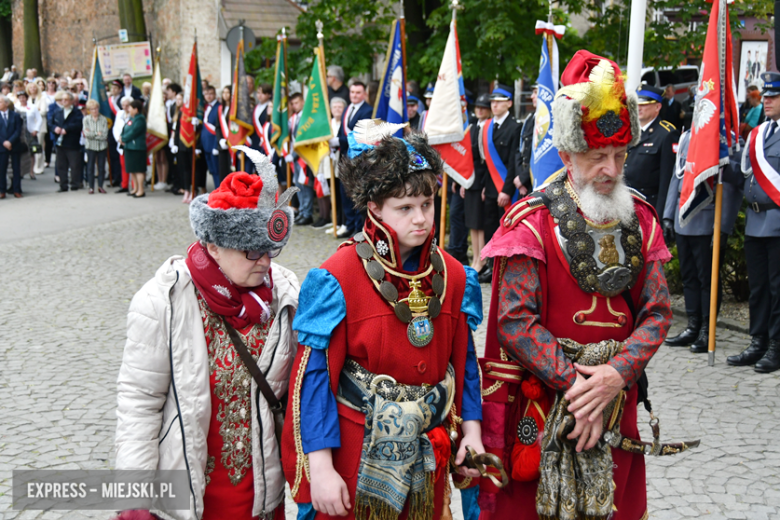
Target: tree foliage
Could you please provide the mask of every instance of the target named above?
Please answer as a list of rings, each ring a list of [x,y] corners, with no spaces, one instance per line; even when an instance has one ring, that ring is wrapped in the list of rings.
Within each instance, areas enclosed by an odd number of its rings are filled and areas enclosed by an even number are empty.
[[[645,32],[644,49],[644,65],[657,67],[678,65],[689,59],[699,59],[703,52],[711,6],[706,0],[694,0],[687,2],[676,0],[656,0],[648,5],[647,16],[648,25]],[[607,56],[624,66],[627,59],[630,7],[630,0],[615,0],[610,6],[592,11],[589,21],[593,24],[593,28],[584,35],[583,42],[586,47],[594,52]],[[750,2],[736,2],[729,5],[729,16],[733,32],[736,37],[741,27],[740,19],[755,17],[759,19],[758,28],[763,31],[773,28],[769,21],[774,11],[774,3],[770,0],[755,0]],[[662,11],[666,16],[654,16],[654,11]]]
[[[534,30],[536,20],[547,20],[549,0],[459,0],[461,7],[457,13],[459,39],[464,79],[500,80],[506,82],[523,77],[534,79],[538,71],[541,41]],[[296,31],[302,45],[288,53],[290,76],[302,79],[309,71],[313,46],[317,45],[315,21],[319,19],[324,23],[326,63],[342,65],[347,77],[371,71],[373,56],[385,53],[392,21],[397,15],[397,3],[375,2],[360,0],[322,0],[312,4],[299,18]],[[578,49],[584,48],[612,59],[625,67],[627,56],[630,9],[630,0],[562,0],[554,4],[553,23],[568,25],[566,34],[559,44],[561,63],[565,64]],[[648,5],[643,64],[649,66],[665,66],[677,64],[688,58],[698,58],[702,54],[710,5],[704,0],[654,0]],[[407,77],[417,79],[421,84],[435,80],[448,34],[452,13],[448,0],[405,0],[407,36]],[[771,29],[770,18],[774,9],[772,0],[755,0],[732,3],[730,7],[730,18],[735,35],[739,33],[740,20],[752,15],[764,21],[758,27],[763,30]],[[267,57],[272,65],[277,43],[268,38],[247,55],[247,67],[262,78],[272,78],[274,70],[263,70]],[[570,26],[570,16],[585,12],[593,27],[580,37]],[[669,14],[668,18],[653,16],[655,9]]]

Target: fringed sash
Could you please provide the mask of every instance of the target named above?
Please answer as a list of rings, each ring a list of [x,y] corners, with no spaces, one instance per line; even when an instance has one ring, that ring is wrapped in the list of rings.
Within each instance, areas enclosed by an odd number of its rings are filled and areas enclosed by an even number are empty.
[[[575,419],[567,410],[569,403],[564,397],[564,392],[558,392],[545,425],[540,466],[540,477],[536,498],[537,512],[541,520],[605,520],[612,514],[615,488],[611,447],[601,439],[594,448],[576,453],[576,441],[571,441],[565,437],[574,429]],[[623,343],[613,340],[607,340],[592,344],[582,345],[568,339],[559,339],[560,343],[566,356],[573,361],[586,366],[602,365],[623,349]],[[604,409],[604,431],[613,431],[619,435],[619,427],[625,400],[623,391]]]
[[[441,424],[447,416],[454,399],[454,368],[449,366],[444,380],[431,388],[397,384],[390,376],[374,375],[352,360],[348,360],[340,376],[337,400],[343,404],[366,414],[365,425],[355,504],[355,519],[360,520],[396,520],[408,499],[410,520],[429,520],[433,517],[434,497],[434,484],[433,477],[436,467],[434,450],[426,433]]]

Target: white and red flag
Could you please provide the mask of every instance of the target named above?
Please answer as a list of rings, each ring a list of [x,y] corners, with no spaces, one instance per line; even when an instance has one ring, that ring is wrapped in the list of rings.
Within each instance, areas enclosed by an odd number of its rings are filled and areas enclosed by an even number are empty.
[[[711,203],[713,196],[713,183],[721,167],[729,163],[729,149],[735,144],[739,126],[732,58],[732,44],[727,5],[727,0],[713,0],[705,44],[698,89],[696,94],[691,134],[681,191],[679,217],[681,226],[685,226],[696,213]]]
[[[459,48],[455,18],[451,23],[450,30],[429,110],[427,111],[423,129],[427,135],[429,143],[439,152],[444,162],[444,168],[447,174],[463,187],[468,188],[474,183],[474,171],[470,132],[466,114],[465,89],[463,81]]]

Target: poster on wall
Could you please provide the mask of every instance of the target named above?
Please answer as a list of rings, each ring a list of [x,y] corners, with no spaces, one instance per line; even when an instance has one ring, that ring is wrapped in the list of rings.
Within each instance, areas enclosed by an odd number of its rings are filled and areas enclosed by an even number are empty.
[[[98,49],[104,80],[109,81],[115,79],[121,79],[121,76],[128,72],[132,77],[140,77],[151,76],[153,72],[153,65],[152,60],[151,47],[149,42],[138,42],[132,43],[103,46],[99,46]]]
[[[761,87],[760,73],[767,71],[768,41],[742,41],[740,56],[739,70],[739,74],[737,78],[738,100],[741,103],[745,101],[747,88],[751,83]]]

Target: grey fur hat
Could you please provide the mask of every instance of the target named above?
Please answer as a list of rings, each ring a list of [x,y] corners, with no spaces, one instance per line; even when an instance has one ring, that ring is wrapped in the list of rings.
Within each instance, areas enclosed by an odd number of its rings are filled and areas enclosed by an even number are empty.
[[[559,89],[552,104],[552,115],[554,123],[553,144],[558,150],[570,153],[584,153],[590,149],[611,145],[637,145],[641,136],[641,128],[638,115],[638,99],[635,92],[626,92],[620,70],[614,62],[583,50],[576,53],[562,74],[561,81],[564,86]],[[591,113],[590,121],[583,123],[583,118],[586,112]],[[586,138],[586,132],[583,126],[588,126],[590,139]]]
[[[278,182],[275,168],[266,156],[259,152],[244,146],[236,146],[235,149],[242,151],[254,163],[259,180],[244,172],[234,172],[225,178],[218,189],[209,194],[200,195],[190,203],[190,220],[192,228],[197,238],[204,243],[211,243],[224,248],[246,251],[268,251],[285,246],[292,230],[293,210],[286,205],[298,188],[289,188],[277,199]],[[257,207],[246,207],[245,202],[257,196]]]

